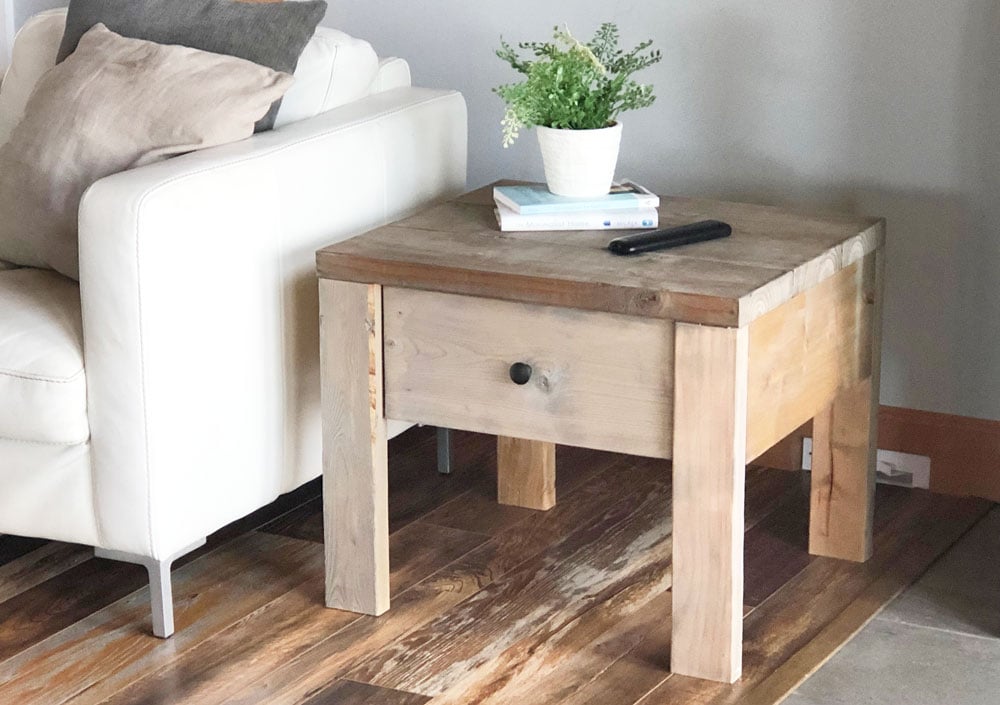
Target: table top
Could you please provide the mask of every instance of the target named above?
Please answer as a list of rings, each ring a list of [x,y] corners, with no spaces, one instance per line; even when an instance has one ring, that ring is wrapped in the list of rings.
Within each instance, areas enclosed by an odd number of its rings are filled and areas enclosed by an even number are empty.
[[[610,254],[605,248],[609,240],[628,231],[501,232],[495,221],[491,185],[421,211],[409,217],[323,249],[317,253],[317,269],[321,278],[404,287],[524,302],[725,326],[743,326],[884,245],[884,219],[831,214],[818,215],[766,206],[687,198],[661,197],[660,228],[709,219],[725,221],[734,228],[731,237],[627,258]]]

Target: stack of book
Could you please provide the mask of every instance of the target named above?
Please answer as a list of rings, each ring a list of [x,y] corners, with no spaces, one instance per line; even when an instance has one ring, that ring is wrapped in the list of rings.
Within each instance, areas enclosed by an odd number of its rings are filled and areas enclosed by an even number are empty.
[[[494,191],[495,211],[501,231],[589,230],[606,229],[641,229],[658,227],[658,212],[659,198],[647,189],[629,180],[614,184],[609,194],[591,198],[575,198],[554,195],[542,184],[495,186]]]

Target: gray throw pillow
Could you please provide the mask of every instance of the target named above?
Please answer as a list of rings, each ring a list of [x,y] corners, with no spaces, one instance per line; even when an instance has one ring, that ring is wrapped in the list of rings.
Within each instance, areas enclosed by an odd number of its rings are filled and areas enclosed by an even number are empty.
[[[293,77],[239,58],[182,47],[121,37],[99,24],[87,32],[70,58],[46,72],[37,84],[9,141],[0,146],[0,260],[31,267],[51,268],[71,278],[78,278],[77,210],[88,186],[105,176],[180,154],[251,137],[255,121],[292,85]]]
[[[239,57],[284,73],[294,74],[299,57],[325,13],[327,4],[324,0],[272,3],[248,3],[231,0],[71,0],[68,10],[65,32],[58,51],[57,62],[61,62],[73,52],[84,33],[99,22],[118,35],[169,45],[180,45],[215,53]],[[278,100],[254,128],[256,132],[272,129],[280,104]]]

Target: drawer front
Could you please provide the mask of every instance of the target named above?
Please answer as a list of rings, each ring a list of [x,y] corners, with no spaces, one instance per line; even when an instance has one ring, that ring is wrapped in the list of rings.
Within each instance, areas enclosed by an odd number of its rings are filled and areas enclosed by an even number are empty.
[[[465,296],[387,287],[383,290],[386,417],[507,436],[658,457],[670,457],[672,437],[673,322],[508,302]],[[511,366],[520,362],[531,366],[530,379],[520,386],[511,380]]]

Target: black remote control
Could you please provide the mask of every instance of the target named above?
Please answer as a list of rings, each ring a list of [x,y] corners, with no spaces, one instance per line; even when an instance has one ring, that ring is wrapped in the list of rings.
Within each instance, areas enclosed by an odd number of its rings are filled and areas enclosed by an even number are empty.
[[[720,221],[709,220],[666,229],[662,229],[616,238],[608,244],[607,249],[615,255],[629,255],[643,253],[726,237],[732,233],[731,226]]]

